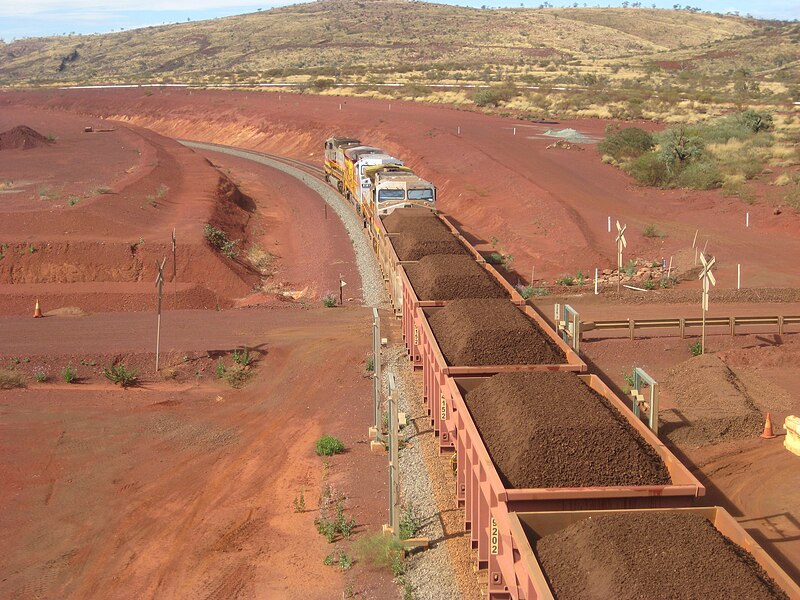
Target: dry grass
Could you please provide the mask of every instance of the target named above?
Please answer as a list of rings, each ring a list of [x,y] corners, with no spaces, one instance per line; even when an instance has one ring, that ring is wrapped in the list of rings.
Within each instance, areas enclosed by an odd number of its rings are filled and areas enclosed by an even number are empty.
[[[0,369],[0,389],[7,390],[26,387],[26,383],[24,378],[21,373],[13,370],[4,369]]]

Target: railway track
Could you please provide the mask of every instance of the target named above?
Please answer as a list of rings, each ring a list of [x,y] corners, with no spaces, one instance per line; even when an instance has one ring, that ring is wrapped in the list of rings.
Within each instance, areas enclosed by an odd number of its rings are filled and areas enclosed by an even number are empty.
[[[323,169],[320,168],[314,164],[298,159],[266,153],[250,149],[246,149],[247,153],[258,155],[273,161],[281,163],[299,170],[323,182],[327,183]],[[177,139],[178,142],[185,145],[199,145],[218,148],[222,151],[228,152],[233,147],[226,145],[209,142],[201,142],[193,140],[189,140]]]

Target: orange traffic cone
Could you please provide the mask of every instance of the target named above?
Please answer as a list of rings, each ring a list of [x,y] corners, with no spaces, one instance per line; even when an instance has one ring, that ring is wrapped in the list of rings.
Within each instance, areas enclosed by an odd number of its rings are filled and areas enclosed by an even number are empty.
[[[776,437],[773,432],[771,420],[771,415],[768,411],[766,418],[764,430],[760,437],[766,439],[771,439]]]
[[[38,298],[37,298],[35,306],[33,318],[39,318],[43,317],[42,311],[41,311],[39,303]]]

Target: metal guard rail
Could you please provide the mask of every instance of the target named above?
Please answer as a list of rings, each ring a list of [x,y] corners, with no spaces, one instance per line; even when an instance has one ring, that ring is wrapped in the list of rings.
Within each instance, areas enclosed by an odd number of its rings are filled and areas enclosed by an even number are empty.
[[[622,330],[628,330],[630,339],[634,339],[636,329],[648,329],[679,328],[681,338],[685,337],[685,329],[702,327],[703,320],[699,317],[691,318],[655,319],[626,319],[587,321],[580,321],[580,336],[589,331]],[[748,326],[756,326],[777,327],[777,333],[783,336],[786,326],[800,324],[800,315],[792,315],[786,316],[779,315],[775,316],[708,317],[704,320],[706,327],[728,327],[731,335],[735,335],[737,327]]]

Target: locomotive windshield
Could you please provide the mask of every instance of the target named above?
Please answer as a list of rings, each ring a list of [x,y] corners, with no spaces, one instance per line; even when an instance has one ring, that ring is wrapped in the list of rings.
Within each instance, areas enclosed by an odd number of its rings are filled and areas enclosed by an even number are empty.
[[[378,191],[378,201],[381,202],[391,200],[402,200],[406,197],[403,189],[383,189]]]
[[[408,191],[408,196],[409,200],[424,200],[433,201],[433,189],[412,189]]]

